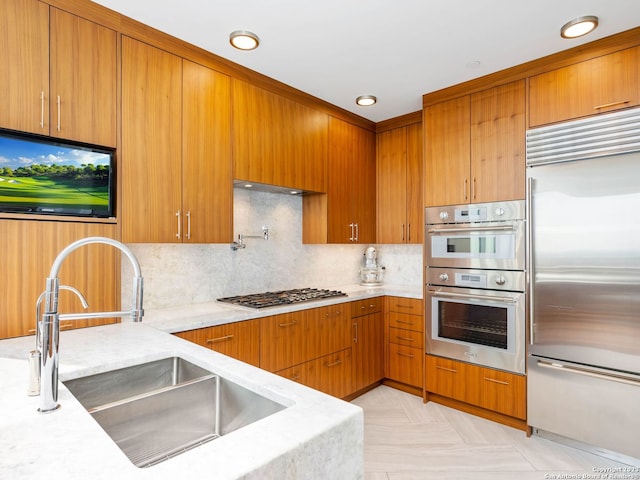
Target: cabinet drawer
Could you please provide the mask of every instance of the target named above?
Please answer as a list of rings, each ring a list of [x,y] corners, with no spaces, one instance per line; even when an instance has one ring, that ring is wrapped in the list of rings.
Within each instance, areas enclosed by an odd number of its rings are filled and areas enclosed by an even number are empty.
[[[255,366],[259,366],[259,325],[257,320],[250,320],[177,333],[176,336],[245,362],[249,363]]]
[[[393,312],[389,312],[389,326],[394,328],[398,328],[412,330],[418,332],[423,332],[424,330],[423,323],[424,325],[424,320],[423,316],[419,315],[412,315],[403,313]]]
[[[273,372],[281,370],[308,360],[307,352],[308,348],[307,341],[309,326],[305,310],[260,319],[260,368]]]
[[[338,398],[344,398],[352,392],[352,348],[316,359],[307,363],[308,373],[306,385],[323,392]]]
[[[426,355],[426,366],[425,383],[427,391],[450,398],[462,401],[466,401],[466,364],[452,360]]]
[[[466,365],[468,378],[467,397],[468,402],[486,409],[521,419],[526,419],[526,380],[524,376],[472,365]]]
[[[423,307],[423,299],[417,299],[401,297],[394,297],[390,296],[392,297],[387,297],[388,304],[388,308],[390,312],[398,312],[411,314],[416,315],[423,315],[424,310]]]
[[[416,348],[423,349],[423,336],[422,332],[391,327],[389,330],[389,342],[401,345],[408,346]]]
[[[351,316],[356,317],[373,313],[381,312],[383,305],[383,297],[374,297],[376,298],[365,299],[351,302]]]
[[[389,378],[395,381],[422,388],[423,374],[424,353],[422,349],[408,347],[392,343],[389,343]]]
[[[307,317],[308,324],[306,356],[305,360],[309,360],[333,353],[350,347],[352,339],[352,329],[350,317],[350,305],[346,303],[334,305],[306,310],[304,311]]]

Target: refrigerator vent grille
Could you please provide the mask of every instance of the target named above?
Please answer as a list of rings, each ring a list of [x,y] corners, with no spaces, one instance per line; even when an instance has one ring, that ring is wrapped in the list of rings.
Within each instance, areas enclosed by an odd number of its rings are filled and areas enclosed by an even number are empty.
[[[526,160],[528,166],[594,158],[636,151],[640,151],[640,108],[616,112],[558,124],[531,129],[526,132]]]

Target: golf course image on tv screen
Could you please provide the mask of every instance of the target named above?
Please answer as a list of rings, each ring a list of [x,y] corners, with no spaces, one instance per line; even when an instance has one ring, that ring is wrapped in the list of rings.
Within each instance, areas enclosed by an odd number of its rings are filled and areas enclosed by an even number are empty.
[[[0,208],[4,211],[34,213],[52,213],[106,216],[111,214],[111,164],[112,156],[110,151],[93,147],[63,143],[53,140],[22,136],[0,131]]]

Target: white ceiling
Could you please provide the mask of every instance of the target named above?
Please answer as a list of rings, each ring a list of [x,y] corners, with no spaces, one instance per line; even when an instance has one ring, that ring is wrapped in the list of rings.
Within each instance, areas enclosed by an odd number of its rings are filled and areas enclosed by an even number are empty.
[[[620,32],[640,25],[640,0],[395,0],[93,0],[98,3],[195,45],[376,122],[422,109],[423,94]],[[594,14],[600,18],[599,29],[581,39],[567,40],[560,37],[559,28],[574,17]],[[261,38],[261,46],[254,51],[238,52],[228,44],[229,34],[235,30],[251,30]],[[354,99],[361,94],[377,95],[378,103],[370,107],[357,107]]]

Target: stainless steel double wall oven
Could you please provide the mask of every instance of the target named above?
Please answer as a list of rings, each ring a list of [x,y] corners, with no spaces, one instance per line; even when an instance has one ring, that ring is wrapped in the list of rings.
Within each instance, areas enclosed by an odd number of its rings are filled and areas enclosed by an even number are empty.
[[[426,352],[432,354],[517,373],[525,373],[526,316],[525,239],[525,201],[506,202],[426,208],[425,256],[426,262]]]

